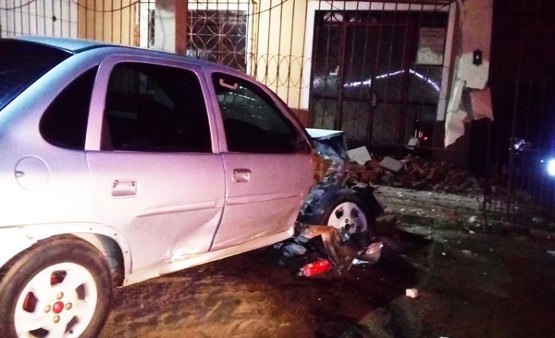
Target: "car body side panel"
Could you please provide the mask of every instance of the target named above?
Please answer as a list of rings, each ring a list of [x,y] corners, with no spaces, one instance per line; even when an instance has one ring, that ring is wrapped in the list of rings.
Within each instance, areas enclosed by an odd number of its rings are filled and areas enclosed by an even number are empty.
[[[43,113],[58,94],[76,76],[94,66],[94,60],[86,60],[76,57],[68,60],[39,79],[0,112],[0,185],[2,192],[2,217],[0,217],[0,226],[28,226],[36,224],[52,224],[72,222],[97,223],[99,219],[89,180],[83,180],[83,172],[87,172],[86,157],[84,151],[62,149],[46,142],[41,136],[39,130],[39,122]]]
[[[222,155],[225,163],[226,195],[226,206],[222,222],[215,239],[212,250],[228,247],[252,238],[282,232],[293,226],[304,197],[308,191],[308,187],[301,182],[306,181],[306,172],[310,170],[309,156],[302,154],[251,154],[227,153]],[[248,181],[237,181],[234,171],[242,168],[250,170]]]
[[[236,255],[249,251],[257,249],[277,243],[293,236],[294,232],[294,228],[289,228],[288,230],[278,233],[272,235],[260,236],[231,247],[225,248],[196,255],[191,255],[187,256],[182,259],[173,261],[156,269],[142,270],[127,276],[124,285],[132,284],[138,282],[161,275],[166,274],[194,266]]]
[[[214,154],[158,153],[122,152],[88,152],[88,159],[96,197],[103,223],[109,226],[117,226],[129,243],[133,258],[132,267],[133,271],[144,269],[176,259],[188,254],[196,254],[208,251],[212,237],[220,220],[223,207],[223,199],[224,183],[221,156]],[[116,182],[133,182],[133,192],[126,195],[114,196]]]
[[[200,75],[215,70],[243,76],[226,68],[154,52],[114,47],[104,47],[88,50],[73,56],[39,79],[0,112],[0,185],[3,191],[3,209],[0,225],[8,230],[14,241],[7,254],[0,257],[3,263],[38,240],[65,233],[83,234],[84,239],[96,234],[112,238],[120,247],[125,260],[126,284],[136,282],[168,272],[272,244],[291,236],[299,208],[312,182],[312,171],[309,154],[286,154],[267,156],[263,154],[225,154],[225,138],[215,96],[207,78]],[[105,95],[111,66],[121,61],[149,62],[186,68],[198,74],[207,108],[212,140],[212,153],[169,153],[101,151],[100,144]],[[43,113],[55,97],[76,77],[91,68],[99,65],[102,60],[108,60],[100,65],[91,102],[85,150],[68,150],[51,145],[40,137],[39,122]],[[247,166],[255,169],[250,187],[234,186],[233,168]],[[226,200],[232,208],[228,209],[229,219],[221,224]],[[124,193],[113,187],[122,181]],[[25,169],[24,178],[18,177],[20,168]]]
[[[213,243],[212,251],[220,250],[257,237],[270,235],[286,231],[293,231],[296,219],[304,198],[309,191],[313,181],[313,169],[310,161],[311,157],[309,153],[274,154],[270,153],[248,153],[228,152],[224,128],[216,93],[212,81],[212,70],[208,69],[204,73],[207,83],[207,93],[209,93],[216,127],[219,132],[219,147],[222,151],[225,169],[226,192],[225,196],[226,204],[222,221]],[[266,88],[260,85],[260,89],[274,100],[274,104],[292,124],[297,130],[300,139],[307,136],[304,131],[289,114],[287,107],[280,101]],[[236,73],[232,75],[251,83],[255,83],[247,75]],[[237,176],[242,170],[248,177],[247,181],[240,182]],[[306,138],[307,145],[311,142]]]
[[[195,70],[184,63],[121,53],[105,58],[99,69],[92,99],[89,120],[89,131],[86,142],[88,162],[102,219],[105,224],[117,226],[127,239],[131,248],[133,260],[132,267],[133,273],[146,269],[150,270],[186,256],[199,254],[208,251],[211,241],[220,221],[224,203],[223,199],[225,190],[221,155],[214,153],[117,151],[99,151],[100,147],[102,123],[108,81],[113,67],[120,62],[149,63]]]
[[[48,145],[32,149],[28,149],[24,142],[2,142],[0,149],[3,155],[0,166],[0,186],[4,197],[1,201],[2,207],[2,215],[0,219],[0,226],[13,226],[41,224],[52,224],[78,221],[96,223],[99,218],[92,194],[91,186],[88,180],[83,181],[78,172],[86,172],[87,168],[84,152],[56,149]],[[15,151],[9,150],[3,151],[3,147],[19,150]]]

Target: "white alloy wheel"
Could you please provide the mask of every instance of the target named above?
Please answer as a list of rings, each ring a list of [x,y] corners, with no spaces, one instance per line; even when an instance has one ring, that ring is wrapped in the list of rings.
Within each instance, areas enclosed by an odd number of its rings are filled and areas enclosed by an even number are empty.
[[[345,201],[338,204],[330,213],[326,223],[329,225],[339,229],[345,228],[346,232],[350,234],[359,233],[364,232],[368,230],[368,223],[367,218],[364,212],[355,202],[349,201]]]
[[[61,262],[47,267],[32,277],[24,287],[17,300],[14,315],[14,326],[19,337],[37,336],[42,337],[79,337],[88,327],[96,310],[98,295],[98,287],[91,272],[81,265],[69,262]]]

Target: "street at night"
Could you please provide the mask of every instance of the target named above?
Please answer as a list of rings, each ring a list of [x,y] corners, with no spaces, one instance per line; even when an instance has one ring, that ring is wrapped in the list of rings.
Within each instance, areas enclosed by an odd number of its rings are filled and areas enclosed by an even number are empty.
[[[548,324],[555,310],[555,233],[532,222],[519,226],[507,223],[485,225],[474,207],[476,200],[452,195],[388,189],[379,195],[390,204],[389,211],[394,215],[403,207],[404,217],[398,214],[399,224],[382,226],[384,248],[379,263],[369,267],[353,267],[341,277],[322,275],[317,278],[298,277],[286,266],[278,266],[275,251],[269,248],[226,259],[117,290],[112,312],[100,337],[395,337],[549,337],[555,335],[555,328]],[[406,289],[416,289],[417,298],[406,297]]]

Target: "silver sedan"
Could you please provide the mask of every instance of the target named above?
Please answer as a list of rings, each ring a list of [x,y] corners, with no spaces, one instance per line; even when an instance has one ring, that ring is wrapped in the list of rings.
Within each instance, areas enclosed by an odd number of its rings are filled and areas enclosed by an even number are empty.
[[[0,218],[0,331],[4,337],[94,337],[100,330],[108,313],[113,287],[131,284],[178,270],[276,243],[292,236],[295,222],[304,199],[313,184],[312,147],[309,137],[283,102],[272,92],[246,75],[218,65],[166,53],[78,40],[27,37],[0,40],[0,195],[2,210]]]

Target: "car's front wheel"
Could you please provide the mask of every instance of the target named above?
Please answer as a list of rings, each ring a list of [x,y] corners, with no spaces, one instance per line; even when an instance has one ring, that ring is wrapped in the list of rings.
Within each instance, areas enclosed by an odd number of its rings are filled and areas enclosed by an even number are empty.
[[[335,228],[348,237],[355,234],[359,236],[362,235],[365,237],[374,235],[374,228],[375,220],[373,216],[370,212],[368,206],[357,196],[352,191],[344,189],[333,193],[322,201],[318,208],[319,212],[315,215],[313,220],[323,225],[329,225]]]
[[[90,244],[73,236],[63,236],[58,238],[41,241],[16,257],[0,271],[0,331],[3,337],[96,337],[101,329],[108,313],[113,289],[109,268],[103,255]]]

